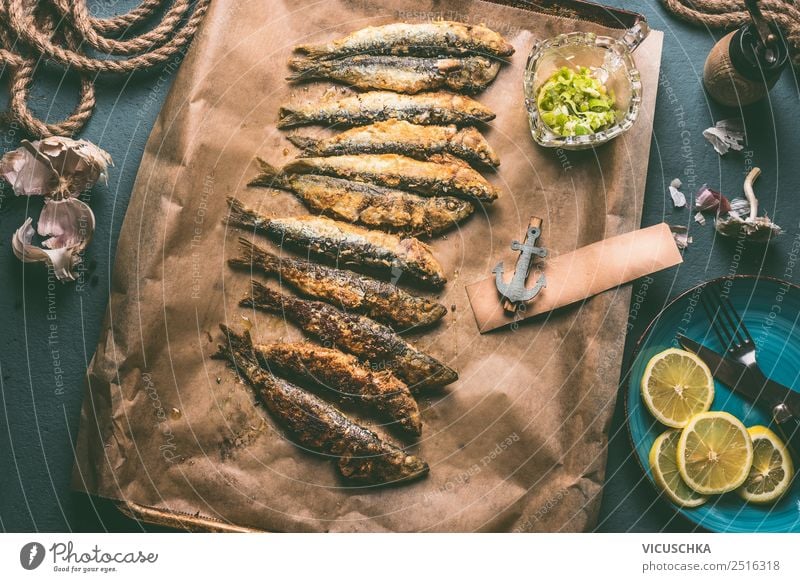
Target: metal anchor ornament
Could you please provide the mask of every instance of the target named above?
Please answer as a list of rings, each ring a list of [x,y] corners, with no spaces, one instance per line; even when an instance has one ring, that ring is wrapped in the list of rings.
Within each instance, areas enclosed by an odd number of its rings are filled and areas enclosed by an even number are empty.
[[[541,234],[541,228],[542,220],[537,217],[532,217],[529,223],[524,243],[514,240],[511,245],[511,249],[520,252],[515,268],[514,275],[509,283],[505,283],[503,279],[504,271],[504,266],[501,261],[492,271],[495,275],[497,289],[504,298],[503,307],[508,311],[514,312],[520,304],[532,300],[546,285],[546,278],[543,272],[539,277],[533,287],[527,289],[526,282],[536,256],[542,258],[547,257],[547,249],[536,246],[536,241]]]

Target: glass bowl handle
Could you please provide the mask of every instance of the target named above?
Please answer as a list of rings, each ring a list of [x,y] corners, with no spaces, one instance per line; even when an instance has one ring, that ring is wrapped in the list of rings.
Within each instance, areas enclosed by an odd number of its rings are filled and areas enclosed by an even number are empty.
[[[650,30],[646,20],[642,19],[637,22],[634,26],[626,30],[625,34],[619,40],[628,47],[629,51],[633,52],[649,34]]]

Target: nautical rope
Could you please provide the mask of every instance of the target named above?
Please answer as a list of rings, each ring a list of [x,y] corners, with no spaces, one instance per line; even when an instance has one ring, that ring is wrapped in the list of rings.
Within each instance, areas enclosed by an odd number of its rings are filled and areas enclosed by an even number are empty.
[[[99,73],[127,74],[164,64],[190,43],[212,0],[175,0],[155,27],[135,37],[123,40],[111,38],[146,23],[162,8],[168,4],[168,0],[143,0],[136,8],[125,14],[106,19],[96,18],[89,13],[85,0],[0,0],[0,73],[8,71],[10,79],[9,110],[1,114],[0,121],[17,122],[26,132],[35,137],[53,135],[72,136],[82,129],[92,114],[95,105],[94,80]],[[33,115],[28,106],[29,92],[36,67],[45,60],[80,73],[81,85],[79,100],[74,111],[65,119],[56,123],[46,123]],[[129,58],[97,58],[83,53],[83,46],[106,56],[125,56]]]
[[[745,8],[744,0],[662,0],[665,7],[672,13],[689,22],[714,28],[730,28],[740,26],[749,20],[749,16]],[[774,21],[780,28],[790,49],[793,63],[800,66],[800,12],[796,0],[760,0],[759,5],[762,13],[768,21]]]

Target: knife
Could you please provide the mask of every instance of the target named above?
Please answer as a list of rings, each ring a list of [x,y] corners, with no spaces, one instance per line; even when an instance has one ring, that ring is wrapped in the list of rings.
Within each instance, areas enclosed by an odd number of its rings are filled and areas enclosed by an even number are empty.
[[[726,357],[679,333],[676,338],[682,347],[696,354],[711,370],[713,377],[750,401],[768,411],[796,461],[800,462],[800,393],[769,379],[756,367],[750,367]]]

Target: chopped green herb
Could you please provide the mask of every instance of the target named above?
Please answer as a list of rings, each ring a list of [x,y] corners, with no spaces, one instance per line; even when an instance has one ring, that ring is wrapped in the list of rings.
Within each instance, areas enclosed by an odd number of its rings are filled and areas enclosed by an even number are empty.
[[[537,104],[542,121],[554,132],[562,136],[588,135],[609,127],[616,122],[613,93],[607,90],[604,84],[594,77],[590,69],[586,67],[569,68],[561,67],[538,89]]]

